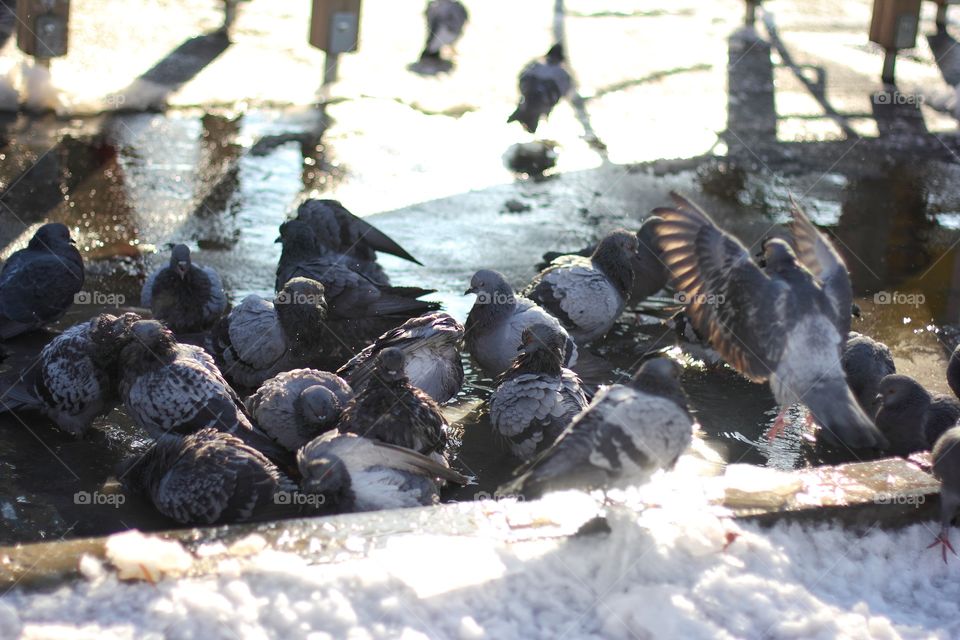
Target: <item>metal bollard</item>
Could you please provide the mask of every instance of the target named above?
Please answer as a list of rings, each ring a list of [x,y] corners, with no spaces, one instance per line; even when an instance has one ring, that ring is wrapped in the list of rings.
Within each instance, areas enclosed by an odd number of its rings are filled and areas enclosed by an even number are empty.
[[[337,79],[339,54],[358,50],[361,0],[313,0],[309,38],[309,44],[326,52],[325,70],[323,84],[328,85]]]
[[[49,66],[50,58],[66,56],[68,49],[68,27],[70,0],[21,0],[17,4],[17,45],[23,52],[34,57],[40,65]]]
[[[901,49],[913,48],[916,43],[919,21],[921,0],[874,0],[873,11],[869,34],[870,41],[880,44],[886,51],[881,79],[886,84],[894,84],[894,72],[897,52]]]

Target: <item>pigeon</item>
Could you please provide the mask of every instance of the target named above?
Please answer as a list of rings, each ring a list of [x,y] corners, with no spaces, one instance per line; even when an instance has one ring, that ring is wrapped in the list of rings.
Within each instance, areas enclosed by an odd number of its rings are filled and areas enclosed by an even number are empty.
[[[940,436],[932,449],[933,473],[941,482],[940,498],[941,520],[941,530],[930,547],[942,546],[943,560],[947,561],[947,550],[957,556],[949,539],[949,529],[952,521],[960,508],[960,427],[953,427]]]
[[[960,345],[958,345],[953,352],[949,360],[946,374],[948,383],[955,396],[960,398]]]
[[[535,133],[541,119],[547,118],[560,99],[567,95],[572,87],[571,77],[565,67],[565,59],[562,44],[554,44],[546,55],[544,61],[534,60],[524,67],[519,76],[519,87],[521,98],[518,107],[509,118],[507,122],[519,121],[528,132]]]
[[[390,347],[399,348],[405,354],[405,372],[410,384],[422,390],[440,405],[457,395],[463,385],[464,375],[460,351],[465,328],[451,316],[442,312],[435,312],[411,319],[400,326],[382,335],[372,344],[359,353],[336,372],[358,388],[363,386],[370,377],[377,354]]]
[[[931,394],[916,381],[906,375],[892,374],[883,378],[880,383],[878,400],[882,405],[876,417],[876,423],[889,442],[888,451],[896,455],[905,456],[915,452],[929,450],[940,436],[960,419],[960,400],[944,394]]]
[[[144,283],[141,293],[141,306],[151,309],[155,319],[162,320],[174,333],[193,333],[207,330],[222,316],[227,306],[227,299],[219,276],[213,268],[192,264],[189,248],[181,243],[172,247],[170,264],[153,272]]]
[[[563,432],[554,444],[531,462],[515,471],[516,478],[498,490],[498,494],[535,499],[551,491],[575,489],[587,491],[620,488],[644,483],[659,469],[671,469],[692,441],[694,423],[687,409],[686,398],[679,382],[680,368],[674,361],[662,357],[645,362],[632,379],[624,385],[616,384],[602,389]]]
[[[257,391],[245,400],[245,407],[259,429],[287,450],[294,452],[318,435],[335,428],[342,411],[353,396],[353,390],[343,379],[334,374],[313,369],[296,369],[279,374],[264,382]]]
[[[467,318],[465,325],[465,342],[467,349],[480,366],[490,375],[498,376],[510,367],[522,343],[522,331],[528,326],[540,323],[548,325],[559,331],[566,339],[564,365],[571,368],[577,362],[577,348],[575,343],[557,319],[531,300],[517,295],[501,273],[491,270],[482,270],[475,273],[464,295],[476,294],[477,298]]]
[[[406,448],[363,437],[352,433],[341,434],[329,432],[316,438],[300,450],[297,456],[303,492],[323,495],[325,505],[330,505],[341,511],[353,512],[432,505],[439,501],[437,480],[467,484],[467,478],[426,456]]]
[[[4,264],[0,273],[0,340],[7,340],[23,333],[41,328],[61,318],[81,291],[84,281],[84,264],[67,227],[59,223],[49,223],[41,226],[32,237],[26,248],[14,252]]]
[[[133,324],[131,328],[132,339],[120,353],[120,394],[129,417],[155,440],[168,433],[188,435],[209,427],[235,435],[273,460],[282,464],[289,460],[289,454],[252,425],[245,413],[242,402],[223,377],[211,356],[200,347],[178,343],[171,332],[159,322],[143,320]]]
[[[389,280],[377,260],[376,251],[387,253],[419,265],[422,264],[388,236],[369,223],[348,211],[339,201],[327,199],[307,199],[298,207],[296,220],[307,224],[313,232],[316,245],[316,257],[342,258],[347,265],[379,284],[389,285]],[[282,242],[286,223],[283,224],[278,242]]]
[[[326,343],[333,340],[326,330],[327,305],[324,286],[315,280],[298,277],[287,282],[271,302],[255,294],[249,295],[214,327],[207,340],[208,348],[223,368],[224,375],[237,386],[255,390],[266,380],[281,372],[310,365],[322,358]]]
[[[351,433],[414,450],[425,455],[433,454],[444,455],[447,443],[447,424],[436,402],[424,392],[410,384],[404,371],[405,357],[402,350],[390,347],[381,351],[376,357],[372,376],[362,388],[358,389],[355,396],[343,411],[338,426],[339,433]]]
[[[132,456],[123,462],[117,472],[118,479],[129,493],[147,496],[160,513],[182,524],[203,525],[242,522],[272,518],[284,510],[279,505],[292,503],[288,496],[298,492],[298,487],[261,453],[238,438],[213,428],[205,428],[188,435],[169,433],[160,436],[145,453]]]
[[[524,329],[522,336],[523,343],[513,364],[498,380],[498,385],[490,400],[490,421],[495,433],[504,438],[512,455],[526,461],[531,460],[535,454],[549,447],[577,414],[588,405],[588,401],[577,375],[562,366],[565,339],[555,328],[542,324],[534,324]]]
[[[425,47],[421,55],[421,60],[427,58],[439,59],[443,47],[453,45],[461,38],[464,26],[468,20],[468,12],[462,3],[456,0],[432,0],[428,3],[425,13],[428,33]]]
[[[637,236],[625,230],[619,229],[608,234],[600,243],[590,258],[571,256],[555,262],[535,277],[522,294],[545,309],[559,319],[578,345],[582,346],[605,335],[623,312],[633,284],[632,258],[638,250]]]
[[[674,193],[675,206],[656,209],[654,213],[664,219],[654,230],[674,288],[687,300],[686,313],[698,334],[708,337],[713,348],[734,368],[754,382],[768,381],[781,410],[771,433],[782,430],[784,410],[791,404],[804,403],[821,426],[820,436],[832,444],[841,442],[848,448],[885,447],[885,438],[858,404],[847,383],[841,363],[841,353],[850,329],[852,292],[848,273],[840,256],[796,205],[793,209],[793,235],[798,253],[785,241],[773,238],[765,243],[765,268],[757,266],[744,246],[723,231],[694,204]]]
[[[118,317],[103,313],[88,321],[72,326],[56,337],[41,350],[37,363],[23,371],[16,382],[0,396],[0,411],[36,410],[50,418],[64,431],[75,436],[82,436],[91,426],[95,418],[105,414],[111,409],[116,395],[117,367],[120,350],[131,339],[130,330],[134,322],[140,319],[136,314],[128,313]]]
[[[863,411],[871,418],[876,416],[880,408],[879,387],[880,382],[885,376],[897,373],[891,352],[886,345],[867,336],[851,331],[843,351],[841,362],[849,385]]]

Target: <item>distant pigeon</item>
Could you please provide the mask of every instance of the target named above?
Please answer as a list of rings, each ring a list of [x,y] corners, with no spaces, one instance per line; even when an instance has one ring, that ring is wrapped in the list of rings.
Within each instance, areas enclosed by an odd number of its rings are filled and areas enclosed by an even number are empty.
[[[516,472],[520,476],[497,491],[503,495],[519,495],[531,500],[551,491],[574,489],[586,491],[619,488],[645,483],[657,470],[672,468],[692,441],[693,420],[687,410],[686,399],[679,381],[679,365],[669,359],[657,358],[644,364],[630,382],[624,385],[616,384],[601,390],[587,408],[577,416],[552,447]]]
[[[480,366],[491,376],[498,376],[510,367],[522,343],[522,333],[525,328],[534,324],[545,324],[558,330],[566,339],[564,366],[571,367],[577,362],[577,346],[557,319],[531,300],[517,295],[501,273],[490,270],[482,270],[475,273],[465,294],[476,294],[477,298],[467,318],[465,325],[465,341],[467,349]]]
[[[521,72],[519,78],[520,102],[514,113],[509,117],[508,122],[519,121],[528,132],[535,133],[541,119],[546,119],[560,100],[569,93],[572,87],[572,80],[565,66],[565,59],[562,45],[555,43],[547,53],[543,62],[536,60],[529,63]]]
[[[316,257],[342,258],[347,265],[376,282],[387,286],[389,281],[377,259],[376,252],[387,253],[417,264],[421,264],[397,243],[368,222],[348,211],[339,201],[327,199],[308,199],[298,207],[296,220],[307,224],[315,235],[316,247]],[[281,242],[284,235],[285,223],[281,227]]]
[[[22,372],[17,382],[0,394],[0,411],[36,410],[50,418],[63,430],[75,436],[83,435],[96,418],[107,413],[111,408],[116,397],[117,367],[120,350],[131,339],[130,330],[134,322],[140,319],[136,314],[128,313],[118,317],[107,314],[101,314],[88,321],[72,326],[56,337],[41,350],[37,364]]]
[[[942,546],[943,560],[947,561],[947,550],[957,556],[949,539],[949,529],[952,521],[960,509],[960,427],[954,427],[945,432],[935,443],[932,453],[934,475],[941,481],[940,499],[941,521],[941,528],[940,532],[930,547]]]
[[[554,328],[541,324],[535,324],[523,330],[523,344],[514,363],[499,379],[497,388],[490,399],[490,421],[495,434],[503,438],[513,456],[526,461],[531,460],[535,454],[549,447],[577,414],[589,404],[577,375],[570,370],[562,367],[566,339]]]
[[[947,380],[950,387],[956,397],[960,398],[960,345],[958,345],[952,353],[948,363],[947,372]]]
[[[272,518],[284,510],[280,505],[292,504],[291,497],[299,488],[261,453],[236,437],[210,427],[185,436],[173,433],[162,435],[143,455],[137,454],[127,459],[118,471],[118,479],[129,492],[147,496],[160,513],[182,524],[204,525],[242,522]]]
[[[437,504],[438,500],[438,480],[467,484],[467,478],[430,458],[408,449],[349,433],[341,434],[330,432],[318,437],[301,449],[298,455],[302,492],[324,495],[324,504],[342,511],[369,511]]]
[[[867,336],[851,331],[842,354],[842,364],[849,385],[864,412],[871,417],[876,416],[881,404],[878,397],[880,381],[886,376],[897,372],[891,352],[886,345]]]
[[[73,302],[76,295],[81,291],[84,281],[84,268],[83,261],[66,226],[59,223],[47,223],[38,229],[26,247],[13,253],[4,264],[0,273],[0,340],[6,340],[26,332],[38,329],[61,318]]]
[[[327,304],[323,285],[313,280],[298,277],[286,282],[272,303],[253,293],[248,296],[217,324],[209,336],[207,346],[222,365],[224,375],[233,383],[244,388],[255,389],[266,380],[281,372],[310,365],[322,358],[325,345],[332,340],[325,327]]]
[[[432,58],[439,59],[442,48],[454,45],[462,35],[463,29],[468,19],[468,12],[462,3],[456,0],[432,0],[428,3],[425,15],[428,29],[426,44],[420,58]]]
[[[447,424],[436,402],[424,392],[409,383],[404,370],[405,358],[403,352],[396,348],[386,348],[377,355],[372,376],[362,388],[356,390],[356,395],[343,412],[338,427],[340,433],[352,433],[417,451],[425,455],[433,453],[444,455],[447,444]]]
[[[960,419],[960,400],[944,394],[931,394],[916,381],[906,375],[892,374],[882,379],[879,386],[879,400],[882,404],[875,422],[890,444],[886,449],[891,453],[904,456],[919,451],[929,450],[937,439]]]
[[[186,435],[211,427],[235,435],[275,461],[283,461],[289,458],[288,452],[275,445],[271,439],[254,428],[246,415],[241,401],[222,376],[213,359],[200,347],[178,343],[171,332],[156,321],[140,321],[133,324],[131,331],[133,338],[120,353],[120,394],[130,418],[156,440],[168,433]]]
[[[438,403],[443,403],[454,397],[461,389],[464,379],[460,350],[465,328],[447,313],[436,312],[410,319],[400,326],[384,334],[339,369],[338,373],[350,382],[356,388],[363,386],[372,374],[376,356],[386,348],[394,347],[403,351],[405,358],[404,370],[409,382],[429,395]]]
[[[294,452],[317,436],[336,427],[342,411],[353,396],[352,388],[337,375],[313,369],[297,369],[281,373],[263,383],[257,391],[246,399],[245,405],[256,426],[264,433],[289,451]]]
[[[175,333],[191,333],[203,331],[211,327],[227,308],[227,299],[219,276],[213,268],[192,264],[189,248],[181,243],[172,248],[169,264],[153,272],[144,283],[141,293],[141,306],[151,309],[155,319],[161,320]]]
[[[783,412],[791,403],[804,403],[822,428],[821,435],[830,442],[840,442],[852,448],[885,446],[884,437],[858,404],[847,384],[841,362],[841,353],[850,329],[852,292],[848,273],[839,255],[799,208],[794,206],[792,232],[799,254],[780,238],[765,242],[765,269],[755,264],[745,246],[718,228],[705,213],[681,196],[672,193],[676,206],[654,210],[665,220],[654,228],[675,289],[687,298],[686,313],[698,334],[708,337],[713,347],[736,369],[754,382],[768,381],[781,410],[774,425],[774,431],[782,430]]]
[[[559,319],[578,345],[582,346],[605,335],[623,312],[633,285],[632,259],[638,248],[637,236],[620,228],[608,234],[600,243],[590,258],[571,256],[558,260],[535,277],[523,294]]]

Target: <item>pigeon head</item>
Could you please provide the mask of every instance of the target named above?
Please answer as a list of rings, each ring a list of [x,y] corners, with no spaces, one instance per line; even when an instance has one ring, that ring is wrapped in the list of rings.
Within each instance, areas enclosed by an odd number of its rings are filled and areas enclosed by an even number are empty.
[[[348,510],[353,506],[354,498],[350,473],[344,462],[329,450],[319,450],[310,443],[303,448],[298,455],[298,463],[302,476],[301,485],[304,491],[324,496],[324,504],[343,510]]]
[[[763,252],[762,265],[767,269],[775,272],[788,268],[796,266],[797,262],[796,254],[787,242],[778,238],[772,238],[763,241]]]
[[[163,476],[163,470],[167,468],[179,457],[181,450],[182,437],[175,434],[164,434],[157,439],[146,451],[132,454],[121,461],[114,469],[114,474],[126,491],[133,494],[142,494],[150,490],[152,486],[161,480]]]
[[[562,361],[566,346],[566,339],[556,327],[541,323],[537,323],[524,328],[521,338],[521,345],[518,349],[519,353],[530,354],[539,351],[543,351],[557,355],[559,361]]]
[[[505,305],[512,306],[514,299],[514,293],[512,288],[501,273],[493,270],[479,270],[472,276],[469,288],[465,291],[463,295],[474,294],[478,295],[475,305],[491,305],[496,306]]]
[[[592,256],[592,262],[614,283],[621,294],[626,297],[633,284],[633,260],[637,253],[638,247],[638,239],[636,235],[624,229],[618,229],[607,234],[599,244]]]
[[[277,316],[285,335],[303,346],[315,345],[324,334],[324,323],[327,317],[328,307],[325,295],[325,288],[320,282],[304,277],[296,277],[286,282],[274,300]]]
[[[565,60],[565,55],[563,45],[559,43],[556,43],[550,48],[545,57],[547,62],[554,65],[562,64]]]
[[[176,357],[176,347],[177,343],[171,331],[164,326],[161,322],[153,320],[140,320],[133,323],[129,333],[131,337],[120,353],[120,365],[122,372],[126,375],[135,375]]]
[[[185,278],[191,267],[191,258],[189,248],[183,244],[177,244],[172,248],[169,266],[181,279]]]
[[[905,375],[899,374],[892,374],[884,377],[880,382],[878,399],[885,409],[892,410],[914,409],[918,411],[924,411],[931,401],[931,395],[917,381]]]
[[[75,244],[67,226],[60,223],[48,223],[41,226],[35,233],[28,245],[29,248],[34,250],[48,248],[65,244]]]
[[[403,351],[397,348],[390,347],[383,350],[377,355],[376,366],[376,373],[379,378],[388,382],[393,382],[406,379],[406,374],[404,370],[405,358]]]
[[[658,357],[646,361],[635,374],[628,384],[634,389],[673,400],[678,406],[685,410],[687,406],[686,396],[681,386],[680,379],[682,368],[677,362],[668,358]]]
[[[323,429],[334,425],[342,409],[339,399],[332,391],[322,385],[314,385],[303,389],[295,402],[296,410],[306,425]]]
[[[128,312],[118,317],[108,314],[101,314],[90,321],[90,338],[96,348],[97,362],[103,366],[109,367],[115,364],[120,352],[132,339],[132,327],[136,322],[141,320],[140,316],[132,312]]]

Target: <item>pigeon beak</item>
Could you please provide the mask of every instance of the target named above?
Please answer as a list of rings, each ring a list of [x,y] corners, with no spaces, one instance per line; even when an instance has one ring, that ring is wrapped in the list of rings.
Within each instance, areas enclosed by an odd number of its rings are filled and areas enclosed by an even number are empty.
[[[275,240],[274,243],[282,243],[282,236],[278,236]]]
[[[874,399],[874,400],[877,404],[882,405],[884,397],[883,394],[878,394]]]
[[[465,295],[476,294],[477,292],[476,288],[471,287],[464,291],[463,295]]]
[[[188,264],[184,261],[179,261],[176,266],[176,270],[182,280],[185,277],[188,271]]]

